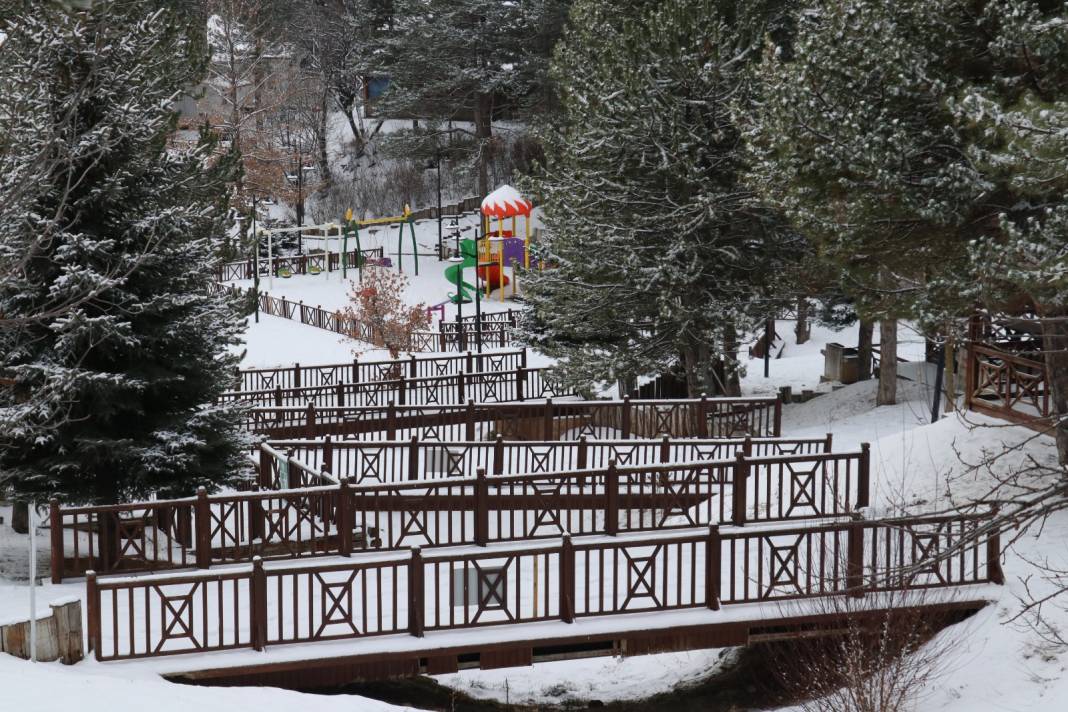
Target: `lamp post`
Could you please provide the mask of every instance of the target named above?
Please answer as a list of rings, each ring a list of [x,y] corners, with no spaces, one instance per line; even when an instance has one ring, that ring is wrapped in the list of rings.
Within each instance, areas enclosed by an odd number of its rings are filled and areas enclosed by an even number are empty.
[[[438,248],[438,257],[439,261],[444,260],[443,243],[442,210],[441,187],[441,175],[440,171],[441,157],[441,153],[435,153],[435,161],[427,163],[426,170],[434,169],[436,172],[437,226]]]
[[[253,283],[255,310],[255,323],[259,323],[259,289],[260,281],[259,258],[259,236],[256,223],[257,217],[257,199],[254,192],[252,195],[252,232],[254,252],[253,255]]]

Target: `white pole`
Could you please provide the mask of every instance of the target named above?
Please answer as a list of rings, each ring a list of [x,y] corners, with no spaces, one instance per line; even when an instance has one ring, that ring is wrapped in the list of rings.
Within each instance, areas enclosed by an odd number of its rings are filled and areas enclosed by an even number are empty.
[[[30,657],[31,661],[37,662],[36,617],[36,573],[37,561],[36,538],[36,508],[35,503],[31,501],[28,508],[28,514],[30,541],[29,551],[30,585],[30,593],[29,597],[30,605],[29,633],[30,639]]]

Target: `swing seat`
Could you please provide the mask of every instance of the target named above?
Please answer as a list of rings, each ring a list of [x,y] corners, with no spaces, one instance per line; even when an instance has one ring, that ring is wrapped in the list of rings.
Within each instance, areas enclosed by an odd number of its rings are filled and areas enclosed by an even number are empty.
[[[307,270],[309,275],[316,275],[321,274],[322,270],[319,266],[315,265],[310,265]]]
[[[292,277],[292,272],[290,268],[286,267],[280,267],[278,270],[277,277],[289,279],[288,278]]]

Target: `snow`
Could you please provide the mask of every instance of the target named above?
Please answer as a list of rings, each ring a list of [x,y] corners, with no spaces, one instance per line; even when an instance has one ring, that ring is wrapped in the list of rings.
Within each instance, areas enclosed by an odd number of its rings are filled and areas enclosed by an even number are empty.
[[[820,437],[832,431],[836,451],[854,450],[863,442],[871,443],[873,508],[876,512],[923,511],[944,504],[947,488],[959,497],[980,492],[988,475],[972,473],[963,463],[979,460],[985,450],[1019,444],[1024,455],[1048,462],[1055,458],[1050,440],[1034,438],[1030,431],[974,414],[946,416],[930,424],[931,375],[924,368],[901,368],[913,381],[900,380],[898,405],[875,407],[875,380],[834,390],[818,381],[823,369],[822,347],[829,341],[855,346],[856,327],[840,331],[814,326],[811,342],[801,346],[794,344],[793,321],[779,321],[776,328],[787,344],[780,358],[772,358],[770,379],[763,378],[763,361],[749,358],[742,388],[747,395],[775,393],[781,385],[827,392],[811,401],[783,407],[783,434],[790,437]],[[948,673],[929,689],[923,708],[961,712],[1068,708],[1065,651],[1045,644],[1029,627],[1007,621],[1019,611],[1024,577],[1041,590],[1040,572],[1028,561],[1050,560],[1067,566],[1068,515],[1054,515],[1039,538],[1034,532],[1017,542],[1005,561],[1006,586],[981,589],[998,600],[965,624],[943,633],[955,640]],[[263,661],[262,655],[249,650],[135,663],[98,663],[88,660],[71,669],[55,664],[34,665],[0,655],[0,683],[12,708],[31,707],[36,710],[111,709],[135,699],[151,699],[157,712],[184,711],[194,705],[204,712],[251,705],[263,711],[338,709],[384,710],[398,708],[357,697],[320,697],[267,688],[221,689],[170,685],[157,677],[162,670],[233,661]],[[532,667],[485,671],[471,670],[435,677],[441,683],[475,697],[531,705],[560,704],[576,700],[633,700],[703,680],[732,657],[729,650],[706,650],[625,658],[597,658],[536,664]],[[356,348],[368,359],[385,355],[335,334],[263,314],[246,332],[243,368],[350,361]],[[24,540],[5,526],[0,529],[0,620],[23,620],[28,614]],[[412,302],[441,303],[451,289],[442,273],[448,264],[432,257],[436,244],[436,221],[425,221],[417,226],[421,274],[415,278],[411,254],[404,257],[405,273],[413,279],[405,297]],[[260,287],[277,296],[334,309],[347,304],[349,285],[332,274],[265,280]],[[269,654],[289,659],[355,652],[367,640],[273,647]],[[48,615],[49,604],[83,594],[83,583],[45,584],[38,590],[37,615]],[[909,359],[922,358],[923,343],[905,323],[899,329],[900,354]],[[587,619],[571,626],[595,628],[639,621],[625,615],[599,624]],[[1045,614],[1060,629],[1068,628],[1068,612],[1049,607]],[[744,606],[730,606],[714,615],[704,611],[679,612],[681,618],[738,613]],[[40,534],[40,575],[47,575],[47,535]],[[498,302],[495,296],[482,304],[486,312],[518,306],[510,301]],[[406,636],[384,636],[391,646],[413,644]],[[455,632],[427,633],[448,642]],[[532,353],[531,366],[548,362],[544,357]],[[446,318],[455,318],[456,306],[446,304]],[[386,252],[397,249],[393,231]],[[567,624],[545,623],[545,631]],[[473,305],[463,305],[464,314],[473,314]],[[482,631],[488,641],[498,632]]]

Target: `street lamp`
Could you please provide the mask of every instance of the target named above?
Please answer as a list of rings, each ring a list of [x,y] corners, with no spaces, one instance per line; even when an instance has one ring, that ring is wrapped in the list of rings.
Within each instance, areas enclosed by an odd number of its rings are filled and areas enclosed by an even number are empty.
[[[444,260],[443,245],[442,217],[441,182],[441,174],[440,170],[441,160],[441,154],[436,152],[434,161],[427,164],[426,170],[434,169],[436,173],[437,216],[438,250],[438,257],[439,261]]]

